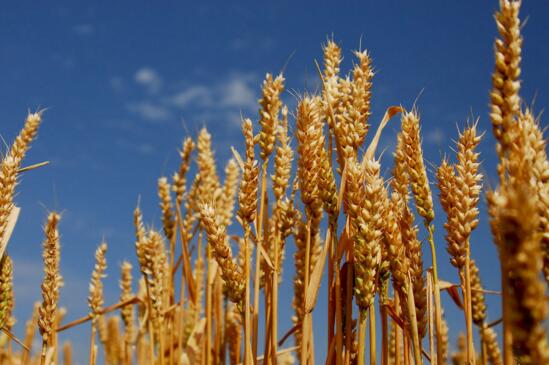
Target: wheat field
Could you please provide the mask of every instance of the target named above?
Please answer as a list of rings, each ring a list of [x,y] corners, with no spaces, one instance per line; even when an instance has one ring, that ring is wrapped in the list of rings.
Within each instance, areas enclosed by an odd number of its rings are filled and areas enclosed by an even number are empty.
[[[545,131],[536,113],[521,96],[521,1],[501,0],[494,21],[499,35],[494,44],[494,59],[488,121],[472,120],[462,124],[439,166],[430,166],[422,150],[421,109],[416,105],[388,105],[381,121],[370,120],[374,68],[370,53],[363,48],[353,52],[350,70],[342,62],[345,51],[331,38],[323,46],[323,62],[314,62],[321,89],[293,95],[298,105],[293,111],[282,100],[286,82],[284,74],[267,74],[261,86],[258,117],[242,116],[243,150],[231,149],[232,158],[224,165],[216,161],[211,135],[205,127],[195,136],[186,136],[178,150],[180,164],[171,176],[159,176],[157,188],[162,227],[145,224],[148,214],[137,204],[132,218],[135,228],[135,249],[120,266],[120,279],[106,278],[108,243],[103,241],[97,248],[89,282],[88,313],[74,313],[58,304],[64,281],[71,281],[60,272],[62,213],[50,212],[43,220],[43,278],[35,281],[43,293],[22,333],[15,333],[13,264],[9,254],[9,239],[18,220],[17,187],[21,174],[48,168],[48,162],[25,166],[24,160],[47,112],[29,112],[21,132],[2,155],[0,177],[0,364],[73,364],[72,343],[59,341],[59,333],[84,327],[89,334],[88,363],[116,365],[251,364],[419,365],[424,364],[549,364],[547,287],[549,283],[549,167]],[[501,278],[501,292],[484,288],[479,276],[482,270],[471,256],[472,234],[479,224],[489,227],[498,256],[492,258]],[[493,133],[498,160],[496,184],[487,184],[478,146],[486,133]],[[444,317],[452,311],[461,316],[466,329],[455,346],[449,343],[450,330]],[[383,134],[396,140],[391,165],[381,164],[380,140]],[[118,280],[120,291],[118,303],[105,303],[104,280]],[[312,316],[320,301],[326,304],[326,333],[317,330]],[[292,327],[282,328],[280,303],[292,304]],[[459,282],[449,282],[439,275],[442,266],[455,268]],[[280,293],[281,280],[293,282],[293,298]],[[445,215],[443,226],[435,226],[435,207],[439,203]],[[485,295],[500,296],[501,308],[488,308]],[[296,270],[291,276],[282,271],[284,261],[290,261]],[[479,202],[486,201],[488,218],[481,220]],[[445,247],[450,259],[436,257],[436,247]],[[442,294],[452,297],[451,305],[442,306]],[[325,348],[326,358],[318,358],[318,347]],[[444,232],[444,239],[435,239],[435,230]],[[285,253],[288,245],[294,245],[293,256]],[[490,311],[502,312],[501,318],[489,315]]]

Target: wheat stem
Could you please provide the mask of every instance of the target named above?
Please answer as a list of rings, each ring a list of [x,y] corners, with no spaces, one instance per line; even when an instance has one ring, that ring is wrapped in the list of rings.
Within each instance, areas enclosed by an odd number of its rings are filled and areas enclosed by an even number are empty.
[[[365,344],[366,340],[367,322],[368,314],[367,316],[367,311],[363,310],[359,312],[359,332],[358,355],[357,353],[358,359],[358,365],[365,365]]]
[[[440,288],[438,278],[438,272],[436,251],[436,247],[434,241],[434,226],[431,224],[428,228],[429,232],[429,239],[428,237],[432,258],[432,273],[433,283],[434,299],[435,319],[435,323],[437,343],[437,359],[443,359],[442,348],[442,318],[441,311],[440,292]]]
[[[369,333],[370,355],[370,365],[376,365],[377,360],[376,343],[376,323],[375,306],[374,301],[372,301],[369,308],[369,316],[370,320],[369,325]]]

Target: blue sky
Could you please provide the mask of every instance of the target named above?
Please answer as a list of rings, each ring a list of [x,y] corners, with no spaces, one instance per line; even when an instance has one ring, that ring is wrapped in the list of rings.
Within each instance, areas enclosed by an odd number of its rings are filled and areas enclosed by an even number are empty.
[[[492,15],[498,1],[422,2],[374,1],[318,2],[195,2],[175,1],[26,2],[6,2],[0,14],[0,112],[2,137],[10,143],[20,128],[28,109],[47,107],[42,128],[25,162],[52,161],[49,166],[23,175],[16,200],[23,210],[8,249],[15,261],[18,335],[40,293],[42,225],[49,210],[62,210],[62,273],[67,280],[62,292],[62,303],[70,308],[69,320],[86,313],[87,281],[93,265],[93,252],[103,237],[109,242],[109,276],[106,286],[107,304],[116,301],[119,266],[125,257],[135,261],[131,213],[140,195],[147,222],[159,224],[155,182],[160,175],[171,175],[179,162],[176,150],[187,133],[194,136],[204,124],[211,130],[221,173],[231,145],[242,148],[239,126],[240,113],[257,121],[257,104],[260,83],[266,72],[278,73],[286,63],[287,90],[315,90],[318,86],[313,59],[321,60],[321,44],[330,36],[344,48],[344,71],[352,65],[352,52],[361,44],[371,52],[375,67],[372,123],[376,126],[387,106],[401,104],[409,107],[423,90],[418,105],[422,118],[426,159],[437,165],[457,134],[456,125],[463,126],[467,118],[480,117],[479,128],[488,131],[480,149],[489,181],[495,181],[495,156],[487,110],[493,59],[492,46],[496,31]],[[538,112],[549,104],[549,28],[546,24],[549,3],[538,0],[523,3],[522,18],[530,17],[524,29],[522,94],[529,105],[534,101]],[[496,256],[485,218],[473,238],[473,256],[478,260],[486,287],[498,289]],[[437,211],[439,261],[444,262],[441,277],[456,282],[457,277],[447,260],[443,238],[443,213]],[[461,316],[444,297],[452,335],[462,329]],[[87,327],[69,332],[85,360]],[[281,332],[289,327],[290,301],[281,304]],[[389,149],[394,143],[396,124],[385,131],[381,148]],[[283,293],[290,293],[291,260],[287,260]],[[497,300],[490,298],[491,319],[498,319]],[[324,353],[322,335],[317,335],[319,356]],[[319,320],[327,310],[321,305],[317,311]],[[287,92],[284,99],[293,106],[293,97]],[[390,167],[390,160],[384,158],[385,170]],[[288,245],[288,258],[294,245]]]

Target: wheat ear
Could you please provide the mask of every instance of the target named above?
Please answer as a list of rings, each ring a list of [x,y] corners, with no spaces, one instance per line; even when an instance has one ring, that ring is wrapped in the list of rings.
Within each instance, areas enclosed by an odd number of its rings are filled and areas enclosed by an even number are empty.
[[[44,278],[41,286],[43,301],[39,309],[39,313],[38,326],[43,339],[42,356],[43,358],[48,347],[53,345],[57,318],[57,308],[59,297],[59,289],[62,284],[62,278],[59,271],[60,259],[60,240],[57,226],[61,217],[56,213],[50,213],[47,219],[47,222],[44,228],[45,239],[43,245],[44,273]]]

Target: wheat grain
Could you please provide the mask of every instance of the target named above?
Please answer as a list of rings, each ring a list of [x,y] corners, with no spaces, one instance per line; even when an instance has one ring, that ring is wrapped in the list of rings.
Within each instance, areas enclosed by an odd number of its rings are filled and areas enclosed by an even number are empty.
[[[245,284],[243,274],[240,270],[238,265],[233,262],[231,251],[224,226],[216,225],[216,212],[209,204],[203,204],[201,211],[201,218],[204,224],[208,239],[208,243],[213,249],[212,253],[221,269],[223,278],[228,288],[227,292],[230,299],[236,304],[241,305],[243,298]]]
[[[42,118],[42,112],[38,112],[36,113],[30,113],[28,114],[23,128],[13,143],[10,149],[8,156],[10,156],[16,161],[17,169],[19,169],[21,163],[27,152],[30,147],[30,143],[34,140],[37,134]]]
[[[1,161],[0,182],[0,243],[5,237],[10,215],[14,207],[13,199],[15,192],[17,173],[17,160],[11,156],[7,156]]]
[[[197,186],[197,194],[200,200],[201,201],[210,203],[214,202],[217,197],[219,186],[220,188],[219,178],[216,171],[216,164],[213,150],[212,149],[211,135],[206,128],[203,128],[198,135],[197,144],[198,155],[197,156],[197,163],[199,171],[200,182]]]
[[[242,128],[246,145],[246,159],[242,176],[239,194],[239,205],[238,216],[249,225],[255,220],[257,212],[257,204],[259,168],[256,159],[255,161],[254,144],[255,145],[251,119],[247,119],[243,121]]]
[[[132,266],[128,261],[124,261],[121,266],[121,277],[119,285],[121,290],[120,299],[121,303],[133,297],[132,290]],[[134,324],[134,310],[133,306],[126,306],[121,309],[121,315],[125,328],[125,340],[128,344],[133,342],[134,332],[135,331]]]
[[[355,275],[355,296],[357,304],[362,312],[366,311],[372,303],[376,288],[375,286],[381,257],[381,244],[383,208],[383,181],[379,175],[379,165],[373,161],[368,162],[368,168],[363,172],[359,163],[348,159],[346,166],[348,172],[346,196],[353,233],[355,263],[354,267]]]
[[[57,213],[50,213],[47,218],[47,222],[44,229],[45,239],[43,245],[44,273],[44,278],[41,286],[43,301],[39,309],[39,316],[38,325],[45,345],[52,346],[52,337],[55,331],[57,316],[57,307],[59,299],[59,290],[62,284],[63,279],[59,272],[60,260],[60,242],[58,228],[60,217]]]
[[[420,133],[420,118],[416,111],[412,110],[403,114],[402,119],[402,127],[403,149],[405,154],[407,171],[409,175],[413,194],[415,199],[417,212],[425,219],[425,225],[428,227],[434,218],[434,212],[431,191],[423,158]]]
[[[324,144],[321,120],[319,117],[315,101],[310,97],[306,96],[299,102],[296,119],[296,129],[295,133],[298,144],[297,148],[298,154],[298,178],[302,201],[305,206],[305,210],[308,220],[311,221],[311,242],[316,242],[318,232],[318,228],[322,215],[322,202],[319,192],[319,184],[321,169],[319,158]]]
[[[521,71],[520,65],[521,57],[522,37],[520,33],[520,22],[518,16],[521,2],[512,0],[500,0],[500,9],[495,16],[497,27],[500,37],[495,42],[495,68],[492,78],[492,90],[490,94],[491,106],[490,115],[492,122],[493,132],[498,142],[496,148],[501,161],[498,170],[502,183],[504,178],[506,159],[506,152],[516,137],[516,132],[514,128],[516,116],[520,108],[520,98],[519,94],[520,86],[519,78]]]
[[[225,226],[230,226],[232,222],[233,215],[235,203],[235,197],[237,193],[239,178],[239,169],[234,159],[230,159],[226,166],[225,173],[225,179],[222,192],[220,199],[220,208],[219,210],[222,218],[220,223]]]
[[[105,273],[107,265],[105,256],[107,249],[107,244],[104,242],[100,244],[95,253],[95,265],[92,274],[89,289],[88,303],[90,308],[90,313],[95,320],[103,308],[104,301],[103,292],[103,285],[102,280],[106,275]]]
[[[180,152],[180,156],[181,160],[180,165],[178,171],[174,174],[172,186],[174,191],[176,195],[176,207],[180,207],[182,202],[186,187],[186,175],[190,167],[190,161],[192,152],[195,148],[195,144],[192,138],[188,137],[184,140],[182,149]]]
[[[166,177],[162,177],[158,179],[158,194],[160,201],[160,206],[162,214],[163,231],[168,240],[171,242],[175,233],[175,222],[173,210],[173,205],[170,191],[171,191],[170,186]]]
[[[486,319],[486,306],[482,287],[479,274],[479,270],[474,260],[470,260],[470,267],[472,295],[471,299],[472,309],[472,316],[473,320],[476,325],[481,326]]]
[[[264,81],[262,91],[263,95],[259,102],[261,108],[259,111],[260,116],[259,123],[262,129],[259,135],[259,145],[261,149],[260,155],[263,160],[267,159],[273,151],[276,139],[276,132],[278,128],[279,118],[279,113],[282,103],[280,99],[280,95],[284,88],[284,78],[280,73],[274,80],[271,74],[267,74]]]
[[[486,344],[487,350],[487,354],[490,364],[495,365],[503,365],[499,344],[498,344],[496,332],[490,327],[486,327],[482,332],[482,340]]]
[[[13,305],[13,267],[11,258],[7,255],[5,255],[0,264],[1,265],[0,272],[0,327],[4,327],[11,316],[11,312]]]
[[[273,182],[273,191],[276,201],[279,201],[285,194],[290,180],[293,156],[293,150],[290,145],[290,139],[288,133],[288,110],[286,106],[282,106],[282,120],[278,128],[278,139],[279,143],[276,148],[276,155],[274,160],[275,172],[271,177]]]

